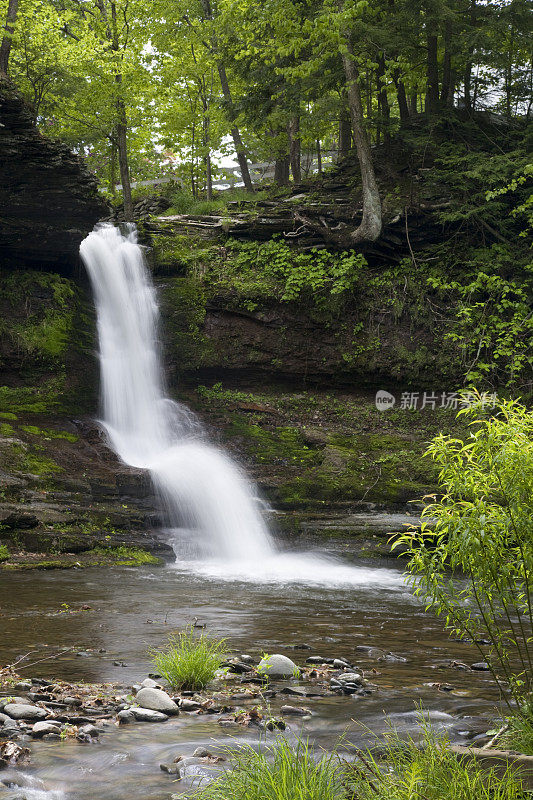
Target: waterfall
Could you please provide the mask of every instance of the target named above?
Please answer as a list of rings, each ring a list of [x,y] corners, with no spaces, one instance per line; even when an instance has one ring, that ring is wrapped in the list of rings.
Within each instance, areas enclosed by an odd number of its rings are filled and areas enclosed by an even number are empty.
[[[181,531],[181,540],[174,546],[179,555],[175,566],[214,579],[338,586],[343,585],[399,588],[404,582],[396,571],[344,564],[324,555],[281,553],[275,548],[260,512],[254,486],[236,463],[218,448],[209,443],[200,423],[187,407],[166,396],[158,339],[159,312],[155,291],[133,228],[125,237],[112,225],[101,225],[83,241],[80,250],[92,284],[97,314],[103,421],[110,443],[120,458],[129,465],[149,470],[154,487],[166,512],[170,530]],[[199,557],[192,561],[183,557],[183,530],[193,532]]]
[[[228,561],[260,562],[275,553],[267,528],[258,508],[253,486],[242,471],[228,456],[208,442],[199,422],[187,408],[166,396],[158,340],[159,313],[155,290],[133,229],[125,237],[112,225],[101,225],[82,242],[80,252],[92,285],[97,313],[103,422],[113,449],[126,464],[149,470],[155,488],[165,508],[171,528],[189,528],[196,531],[202,555]]]

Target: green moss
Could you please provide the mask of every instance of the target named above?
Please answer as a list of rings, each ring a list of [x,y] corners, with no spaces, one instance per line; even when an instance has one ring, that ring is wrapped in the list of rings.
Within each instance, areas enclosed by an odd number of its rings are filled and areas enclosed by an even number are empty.
[[[0,386],[0,410],[13,416],[8,418],[16,418],[16,414],[27,412],[41,414],[56,411],[61,405],[65,382],[64,374],[60,374],[37,387],[29,386],[16,387]]]
[[[43,448],[37,445],[30,451],[19,445],[13,444],[10,449],[9,458],[11,467],[23,472],[34,474],[34,475],[47,476],[64,471],[65,470],[50,458],[42,453]]]
[[[48,429],[42,429],[36,426],[28,425],[21,426],[21,430],[32,435],[48,439],[62,439],[71,442],[76,442],[80,438],[76,435],[65,431],[60,431]]]
[[[17,419],[17,415],[11,412],[0,412],[0,419],[4,419],[15,420]]]
[[[206,312],[206,298],[204,290],[200,282],[193,277],[178,278],[174,277],[165,282],[160,288],[162,307],[165,319],[165,341],[168,360],[175,368],[178,373],[191,369],[196,369],[205,363],[211,346],[202,330]]]
[[[97,547],[87,552],[86,556],[92,562],[96,564],[105,563],[110,563],[123,566],[135,566],[160,564],[161,560],[144,549],[122,546],[117,547]]]
[[[0,562],[7,561],[10,557],[10,553],[8,549],[5,545],[0,545]]]
[[[7,423],[0,423],[0,435],[8,437],[14,435],[15,431],[13,427]]]

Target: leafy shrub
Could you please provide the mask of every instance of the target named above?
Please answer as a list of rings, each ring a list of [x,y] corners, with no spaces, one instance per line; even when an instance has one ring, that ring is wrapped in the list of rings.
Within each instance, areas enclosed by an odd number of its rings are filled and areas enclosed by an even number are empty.
[[[5,545],[0,545],[0,563],[9,559],[10,557],[10,553],[8,549]]]
[[[464,441],[439,433],[427,452],[440,468],[439,478],[444,496],[424,509],[422,529],[405,533],[400,539],[410,545],[410,559],[408,567],[416,586],[416,592],[424,596],[431,608],[444,617],[447,628],[457,635],[473,640],[488,663],[506,698],[509,689],[521,715],[526,715],[533,696],[533,536],[533,414],[515,401],[499,401],[494,417],[483,418],[480,401],[458,413],[473,417],[471,434]],[[483,640],[491,642],[487,653],[479,643]]]
[[[176,635],[169,637],[167,646],[161,650],[152,652],[152,660],[158,672],[163,675],[172,687],[185,690],[198,690],[204,688],[213,678],[216,671],[224,660],[227,652],[225,640],[216,640],[204,634],[196,635],[192,625]]]

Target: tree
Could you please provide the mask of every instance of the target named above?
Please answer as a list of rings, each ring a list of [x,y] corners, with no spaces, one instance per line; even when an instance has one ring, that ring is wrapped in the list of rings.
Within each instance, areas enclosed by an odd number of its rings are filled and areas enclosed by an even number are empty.
[[[4,34],[0,46],[0,75],[7,76],[8,72],[9,59],[11,50],[14,31],[18,12],[19,0],[9,0],[4,29]]]

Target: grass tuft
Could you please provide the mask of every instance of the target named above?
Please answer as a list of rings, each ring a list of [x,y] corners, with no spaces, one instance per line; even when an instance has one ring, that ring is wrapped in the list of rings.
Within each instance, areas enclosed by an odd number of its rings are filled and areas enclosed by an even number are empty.
[[[527,705],[522,708],[524,713],[520,714],[516,713],[507,720],[508,725],[508,729],[501,737],[495,746],[500,748],[500,746],[517,751],[526,755],[533,756],[533,706]]]
[[[307,740],[299,740],[294,748],[285,738],[280,737],[274,746],[256,749],[248,744],[244,744],[237,750],[231,752],[233,767],[194,795],[195,800],[347,800],[348,797],[339,765],[339,760],[335,754],[327,754],[317,760]]]
[[[169,683],[173,688],[185,690],[199,690],[203,688],[214,678],[216,671],[225,659],[227,652],[225,640],[217,640],[203,633],[197,636],[192,625],[174,636],[169,637],[167,645],[164,649],[151,652],[152,660],[157,670]]]

